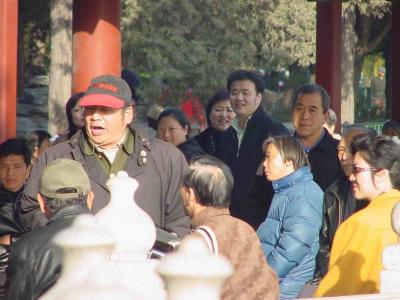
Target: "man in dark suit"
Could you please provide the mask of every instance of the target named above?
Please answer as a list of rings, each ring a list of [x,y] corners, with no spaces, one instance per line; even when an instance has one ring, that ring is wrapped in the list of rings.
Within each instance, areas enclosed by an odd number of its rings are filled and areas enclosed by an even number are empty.
[[[289,134],[285,126],[266,112],[260,104],[265,84],[263,79],[257,74],[253,72],[244,70],[238,70],[229,75],[227,82],[227,87],[229,91],[231,105],[236,114],[236,118],[233,120],[232,125],[225,133],[221,141],[221,147],[215,155],[220,158],[231,168],[234,179],[234,185],[229,209],[232,215],[245,221],[256,229],[266,217],[273,194],[272,186],[265,178],[262,171],[262,161],[265,155],[262,145],[266,138],[272,136]]]
[[[332,184],[335,180],[344,175],[337,154],[337,149],[339,141],[333,138],[323,126],[327,119],[330,102],[330,97],[324,88],[315,84],[305,84],[297,89],[294,95],[292,107],[292,120],[295,130],[295,135],[303,146],[311,166],[311,171],[313,175],[314,179],[324,192],[328,186]]]

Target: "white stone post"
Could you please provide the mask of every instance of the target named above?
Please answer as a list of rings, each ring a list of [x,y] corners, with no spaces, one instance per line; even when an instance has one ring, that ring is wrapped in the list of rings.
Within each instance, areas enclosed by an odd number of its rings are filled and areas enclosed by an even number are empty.
[[[220,294],[223,284],[227,278],[233,274],[233,268],[226,258],[220,257],[211,254],[205,243],[196,237],[188,236],[182,242],[179,247],[177,252],[171,253],[167,255],[162,259],[158,269],[159,273],[165,281],[169,300],[182,300],[186,299],[197,300],[216,300],[220,299]]]

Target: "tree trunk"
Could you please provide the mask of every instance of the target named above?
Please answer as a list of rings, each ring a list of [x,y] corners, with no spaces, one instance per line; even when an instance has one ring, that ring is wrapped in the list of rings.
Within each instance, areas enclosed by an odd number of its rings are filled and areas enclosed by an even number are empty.
[[[51,0],[51,61],[49,75],[49,96],[48,100],[49,112],[48,130],[52,134],[57,134],[63,132],[66,128],[65,104],[71,94],[71,90],[72,80],[71,76],[72,64],[72,0]]]
[[[342,72],[341,95],[342,100],[341,103],[341,125],[345,122],[354,123],[354,88],[353,84],[354,72],[354,64],[355,48],[357,41],[357,36],[354,29],[355,21],[355,9],[354,5],[350,4],[343,7],[342,18],[342,51],[341,68]]]

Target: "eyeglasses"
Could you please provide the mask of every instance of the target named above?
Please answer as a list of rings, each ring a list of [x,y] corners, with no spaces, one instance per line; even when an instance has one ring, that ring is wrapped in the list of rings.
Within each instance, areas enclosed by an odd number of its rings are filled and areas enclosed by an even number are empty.
[[[354,165],[353,165],[352,169],[352,173],[355,175],[362,172],[371,171],[375,171],[379,170],[378,168],[370,167],[362,168],[364,167],[358,167]]]

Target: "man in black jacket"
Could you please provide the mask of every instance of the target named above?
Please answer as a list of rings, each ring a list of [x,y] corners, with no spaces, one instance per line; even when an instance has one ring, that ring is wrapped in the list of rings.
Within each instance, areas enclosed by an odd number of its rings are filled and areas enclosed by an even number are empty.
[[[331,185],[327,189],[324,196],[323,211],[323,220],[320,232],[320,248],[316,258],[316,267],[314,275],[314,282],[317,282],[324,277],[328,269],[329,257],[335,233],[341,223],[342,223],[355,212],[365,207],[369,203],[365,200],[357,200],[354,196],[349,178],[352,172],[353,164],[353,158],[350,152],[350,145],[354,137],[364,134],[377,135],[370,130],[358,125],[353,125],[346,128],[339,145],[337,153],[344,173],[344,175],[338,179]]]
[[[328,110],[330,105],[330,97],[324,88],[316,84],[305,84],[297,89],[294,95],[292,110],[292,120],[295,130],[295,135],[299,140],[303,146],[309,161],[314,180],[321,188],[325,192],[326,188],[330,185],[337,179],[343,175],[343,171],[340,165],[337,155],[337,148],[339,141],[333,138],[323,126],[327,119]]]
[[[91,190],[90,181],[84,169],[78,162],[67,159],[57,159],[45,166],[40,182],[39,191],[37,197],[41,210],[49,220],[46,226],[37,229],[23,235],[16,243],[12,244],[7,274],[9,285],[7,299],[36,299],[52,285],[56,282],[60,274],[61,266],[61,253],[52,242],[53,237],[59,232],[72,224],[73,220],[80,214],[89,214],[93,199],[93,194]]]
[[[25,140],[15,138],[11,138],[0,144],[0,299],[4,298],[6,279],[6,274],[5,272],[9,255],[9,246],[12,242],[17,240],[19,236],[28,230],[19,214],[20,200],[25,181],[29,174],[31,161],[31,152]]]
[[[284,125],[265,112],[260,104],[265,83],[261,77],[255,73],[244,70],[238,70],[229,75],[227,82],[227,87],[229,91],[231,105],[236,114],[236,118],[232,121],[232,126],[226,131],[221,139],[220,148],[215,155],[222,160],[231,168],[234,179],[234,185],[229,209],[232,215],[245,221],[256,229],[266,217],[273,194],[272,186],[266,179],[263,174],[262,165],[262,161],[265,155],[262,149],[263,142],[268,137],[278,135],[285,135],[289,134]]]
[[[20,198],[26,179],[29,175],[31,159],[31,152],[25,140],[21,139],[13,138],[5,141],[0,145],[0,219],[0,244],[5,245],[3,244],[9,245],[12,239],[18,237],[19,235],[27,230],[19,214]]]

